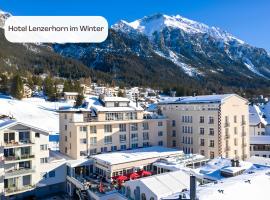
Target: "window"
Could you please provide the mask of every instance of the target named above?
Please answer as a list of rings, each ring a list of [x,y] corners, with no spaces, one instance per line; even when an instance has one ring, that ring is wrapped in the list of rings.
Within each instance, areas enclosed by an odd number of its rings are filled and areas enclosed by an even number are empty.
[[[174,120],[172,120],[172,127],[175,127],[176,125],[176,121]]]
[[[161,120],[159,123],[158,121],[158,126],[163,126],[163,122]]]
[[[143,140],[149,140],[149,133],[147,132],[143,132]]]
[[[29,175],[25,175],[27,176],[23,176],[22,185],[25,186],[32,184],[31,183],[31,176]]]
[[[149,146],[149,142],[143,142],[143,147],[148,147]]]
[[[133,143],[131,146],[131,148],[135,149],[133,148],[138,148],[138,144],[136,143]]]
[[[138,124],[136,123],[132,123],[131,126],[131,131],[137,131],[138,129]]]
[[[117,146],[111,146],[111,151],[117,151]]]
[[[209,135],[213,136],[214,134],[214,128],[210,128],[209,131]]]
[[[90,155],[93,155],[97,153],[97,149],[95,147],[94,149],[90,149]]]
[[[40,133],[35,133],[35,137],[39,138],[40,137]]]
[[[86,156],[87,155],[86,151],[80,151],[80,156]]]
[[[119,134],[119,139],[121,143],[126,142],[126,135],[125,134],[121,134],[120,136]]]
[[[149,130],[149,126],[148,122],[144,122],[143,125],[143,130]]]
[[[204,135],[204,128],[200,128],[200,135]]]
[[[238,132],[237,127],[234,127],[234,133],[236,136]]]
[[[104,138],[104,142],[105,144],[109,144],[112,143],[112,136],[105,136]]]
[[[200,116],[200,123],[204,123],[204,116]]]
[[[87,127],[85,126],[80,126],[80,132],[87,132]]]
[[[142,193],[141,196],[141,200],[146,200],[146,196],[145,193]]]
[[[131,140],[134,141],[138,141],[138,133],[132,133],[131,136]]]
[[[82,138],[81,140],[80,138],[80,144],[86,144],[86,138]]]
[[[208,146],[213,147],[214,147],[214,140],[210,140],[210,145]]]
[[[237,116],[235,114],[234,119],[234,123],[237,123]]]
[[[97,137],[90,137],[90,145],[96,145],[97,143]]]
[[[200,139],[200,146],[204,146],[205,144],[205,140],[204,139]]]
[[[209,119],[209,124],[214,124],[214,117],[210,116]]]
[[[97,132],[96,126],[90,126],[90,133],[92,134],[96,134]]]
[[[67,147],[65,147],[65,152],[67,155]]]
[[[67,125],[66,126],[65,124],[64,129],[67,130]]]
[[[176,137],[176,130],[173,130],[172,133],[172,137]]]
[[[4,142],[6,143],[10,143],[15,141],[15,133],[4,133]]]
[[[119,131],[122,132],[126,132],[126,124],[119,124]]]
[[[205,151],[204,150],[200,150],[200,154],[204,156],[205,155]]]
[[[161,131],[159,131],[158,134],[158,136],[163,136],[163,132]]]
[[[67,119],[67,114],[64,114],[64,119]]]
[[[107,147],[101,147],[101,152],[104,153],[102,152],[107,152]]]
[[[104,125],[104,131],[105,133],[109,133],[112,132],[112,125]]]
[[[158,144],[158,146],[163,146],[163,141],[159,141]]]
[[[48,158],[46,157],[44,158],[40,158],[40,162],[41,164],[46,163],[48,163]]]
[[[44,145],[40,145],[40,150],[42,150],[43,151],[48,149],[47,146],[47,144],[42,144]]]
[[[188,123],[192,123],[192,116],[182,116],[182,122]]]
[[[236,137],[234,140],[234,145],[237,146],[238,145],[238,141]]]
[[[49,176],[50,178],[55,177],[55,171],[54,170],[49,172]]]
[[[172,147],[176,147],[176,140],[173,140],[172,143]]]
[[[126,150],[126,145],[121,145],[120,148],[122,150]]]
[[[107,121],[114,120],[123,120],[124,118],[124,114],[122,113],[116,112],[118,113],[106,113],[105,120],[109,120]]]
[[[211,151],[210,154],[210,159],[214,159],[215,155],[214,152]]]
[[[67,136],[65,136],[65,141],[67,141]]]

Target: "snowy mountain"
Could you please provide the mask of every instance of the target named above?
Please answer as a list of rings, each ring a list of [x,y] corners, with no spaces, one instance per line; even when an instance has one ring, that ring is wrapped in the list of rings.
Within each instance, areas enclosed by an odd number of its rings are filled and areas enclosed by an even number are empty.
[[[100,44],[75,44],[55,45],[54,50],[62,55],[80,60],[89,67],[112,73],[116,79],[127,80],[144,84],[146,80],[152,82],[157,81],[173,83],[173,80],[179,84],[184,77],[189,76],[189,80],[218,83],[223,86],[248,87],[256,87],[256,85],[267,84],[270,77],[270,56],[264,49],[254,47],[246,43],[227,32],[215,27],[210,27],[204,24],[187,19],[178,15],[171,16],[160,14],[149,16],[130,22],[122,20],[112,26],[109,32],[109,38],[104,42]],[[147,73],[151,73],[150,77],[163,76],[159,79],[155,77],[153,81],[147,77]],[[162,72],[167,73],[161,75]],[[251,81],[253,85],[249,85]]]
[[[5,12],[0,9],[0,28],[3,28],[4,26],[5,20],[11,16],[11,14],[7,12]]]

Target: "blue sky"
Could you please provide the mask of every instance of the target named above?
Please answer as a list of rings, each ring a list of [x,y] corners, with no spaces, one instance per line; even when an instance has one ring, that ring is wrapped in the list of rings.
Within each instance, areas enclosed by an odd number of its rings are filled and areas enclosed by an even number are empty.
[[[0,9],[10,12],[14,15],[99,15],[103,16],[108,20],[110,25],[121,19],[131,21],[142,17],[146,15],[150,15],[155,13],[174,14],[179,14],[183,16],[206,24],[212,26],[216,26],[229,32],[241,39],[255,46],[265,48],[270,52],[270,0],[135,0],[52,0],[0,0]]]

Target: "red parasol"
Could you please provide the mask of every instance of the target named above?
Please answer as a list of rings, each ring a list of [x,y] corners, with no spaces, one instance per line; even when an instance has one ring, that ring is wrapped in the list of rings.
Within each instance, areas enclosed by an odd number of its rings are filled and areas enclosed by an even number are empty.
[[[149,171],[143,170],[141,171],[139,171],[138,174],[142,177],[149,176],[153,174]]]
[[[140,177],[139,174],[138,174],[134,172],[135,173],[130,174],[129,179],[133,180],[139,178]]]

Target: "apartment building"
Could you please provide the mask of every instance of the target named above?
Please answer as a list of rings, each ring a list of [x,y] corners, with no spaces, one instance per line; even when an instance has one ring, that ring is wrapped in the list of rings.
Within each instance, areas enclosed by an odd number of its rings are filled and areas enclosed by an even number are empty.
[[[222,95],[215,95],[197,96],[189,97],[171,98],[164,100],[159,103],[159,108],[163,114],[169,118],[167,126],[168,126],[168,147],[176,147],[182,149],[186,153],[197,153],[205,156],[211,159],[218,156],[230,158],[236,158],[245,159],[249,157],[249,125],[248,102],[247,100],[235,94],[226,94]]]
[[[156,114],[145,114],[144,110],[135,103],[126,98],[116,97],[106,97],[102,98],[92,97],[86,100],[88,104],[87,108],[77,109],[67,109],[59,111],[60,115],[60,151],[74,159],[82,158],[89,155],[120,150],[133,149],[150,146],[167,146],[167,118]]]
[[[42,164],[48,162],[49,153],[48,146],[49,143],[48,136],[49,133],[41,129],[25,124],[9,118],[5,117],[0,119],[0,152],[1,156],[0,165],[0,173],[1,177],[0,182],[0,196],[8,196],[17,195],[34,189],[41,178],[40,169],[42,166]]]

